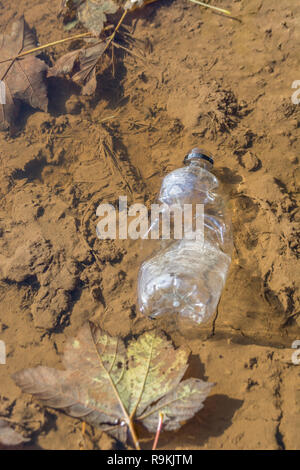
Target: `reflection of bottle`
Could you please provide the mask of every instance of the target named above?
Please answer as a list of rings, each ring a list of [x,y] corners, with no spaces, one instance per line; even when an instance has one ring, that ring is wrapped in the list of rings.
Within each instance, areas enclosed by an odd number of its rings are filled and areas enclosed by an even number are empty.
[[[171,313],[176,313],[199,324],[209,319],[216,309],[225,281],[231,258],[231,226],[226,214],[224,200],[217,191],[218,185],[218,180],[210,171],[213,165],[213,159],[207,155],[205,151],[195,148],[184,159],[185,166],[170,173],[163,180],[158,201],[168,205],[203,204],[204,208],[204,239],[200,240],[196,239],[190,240],[185,237],[180,240],[172,240],[165,249],[162,241],[160,251],[142,264],[139,272],[138,287],[138,299],[141,312],[152,318]]]

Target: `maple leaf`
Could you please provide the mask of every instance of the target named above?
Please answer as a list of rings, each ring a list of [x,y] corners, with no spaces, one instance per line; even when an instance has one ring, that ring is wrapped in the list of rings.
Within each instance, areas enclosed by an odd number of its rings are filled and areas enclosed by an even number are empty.
[[[23,17],[12,24],[11,34],[0,34],[0,56],[1,60],[0,67],[0,79],[5,85],[6,104],[0,104],[0,129],[8,129],[14,122],[18,114],[20,101],[25,102],[34,108],[38,108],[47,111],[48,105],[47,90],[46,85],[43,79],[43,75],[48,68],[46,64],[34,55],[30,55],[17,59],[7,60],[31,49],[37,46],[36,36],[32,32]]]
[[[48,77],[52,77],[70,75],[73,81],[83,86],[82,91],[84,95],[91,95],[95,92],[97,84],[96,75],[96,67],[106,48],[107,41],[101,41],[89,47],[75,50],[70,52],[59,58],[53,67],[49,69]]]
[[[175,349],[163,333],[152,331],[143,334],[135,340],[131,340],[126,348],[124,342],[119,338],[111,337],[94,324],[88,323],[83,326],[76,339],[68,340],[63,360],[66,370],[58,370],[42,366],[17,372],[12,376],[16,383],[25,392],[33,394],[47,406],[61,409],[71,416],[80,418],[87,422],[100,428],[125,443],[129,429],[136,447],[140,448],[133,423],[138,421],[144,424],[150,432],[156,431],[160,413],[163,413],[163,425],[165,430],[177,430],[185,420],[190,418],[203,407],[203,403],[213,384],[194,378],[181,381],[187,368],[188,352],[183,348]]]
[[[30,440],[26,438],[25,438],[19,433],[12,429],[11,425],[4,419],[0,419],[0,444],[4,445],[5,446],[16,446],[22,443],[27,442]]]

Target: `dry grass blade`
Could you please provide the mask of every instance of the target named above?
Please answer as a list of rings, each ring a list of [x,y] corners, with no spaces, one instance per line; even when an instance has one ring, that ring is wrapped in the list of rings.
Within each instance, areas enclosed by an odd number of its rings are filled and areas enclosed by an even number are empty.
[[[27,55],[35,53],[50,47],[67,42],[73,40],[91,36],[90,32],[86,33],[83,33],[79,34],[66,38],[49,43],[43,45],[38,47],[36,47],[21,53],[14,57],[11,57],[7,59],[0,61],[0,64],[23,57]]]
[[[207,4],[207,3],[202,2],[198,0],[189,0],[192,2],[204,7],[209,8],[214,10],[225,14],[231,16],[231,12],[229,10],[223,9],[222,8]]]

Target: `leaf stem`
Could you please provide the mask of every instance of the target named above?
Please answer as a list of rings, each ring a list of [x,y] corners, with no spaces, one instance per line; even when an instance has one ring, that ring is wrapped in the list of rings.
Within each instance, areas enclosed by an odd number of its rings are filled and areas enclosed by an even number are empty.
[[[159,414],[159,418],[157,430],[155,438],[153,445],[152,450],[156,450],[157,445],[162,428],[163,420],[163,414],[161,411]]]
[[[130,417],[129,419],[128,426],[134,443],[135,447],[137,450],[141,450],[137,434],[136,433],[136,432],[133,421]]]

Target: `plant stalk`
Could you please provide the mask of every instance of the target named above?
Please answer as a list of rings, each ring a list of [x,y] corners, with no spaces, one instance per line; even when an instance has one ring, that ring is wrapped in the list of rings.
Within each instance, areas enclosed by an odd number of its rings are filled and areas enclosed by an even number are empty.
[[[207,4],[198,0],[189,0],[192,2],[201,5],[201,6],[215,10],[225,14],[231,16],[231,12],[228,10],[224,9],[214,6]]]
[[[135,447],[137,450],[141,450],[137,434],[136,433],[133,421],[130,417],[128,423],[129,430],[131,434]]]
[[[158,442],[160,434],[162,429],[163,419],[163,413],[160,412],[159,414],[159,418],[157,430],[155,438],[153,445],[152,450],[156,450],[156,449]]]
[[[85,32],[87,33],[83,33],[70,37],[56,41],[37,47],[21,53],[18,55],[14,57],[9,58],[2,61],[0,61],[0,64],[13,60],[23,57],[30,54],[44,49],[53,46],[69,41],[89,36],[91,36],[91,32]]]
[[[116,27],[111,35],[112,36],[109,36],[107,43],[103,52],[105,52],[110,45],[114,39],[116,34],[124,20],[126,15],[127,15],[128,10],[125,10],[122,15]]]

